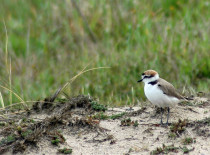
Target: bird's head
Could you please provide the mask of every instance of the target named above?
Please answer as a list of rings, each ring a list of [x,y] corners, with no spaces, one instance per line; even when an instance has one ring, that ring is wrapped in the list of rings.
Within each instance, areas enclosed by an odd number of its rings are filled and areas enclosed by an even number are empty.
[[[159,79],[159,75],[156,71],[152,70],[146,70],[146,71],[142,73],[141,78],[138,82],[141,82],[148,83]]]

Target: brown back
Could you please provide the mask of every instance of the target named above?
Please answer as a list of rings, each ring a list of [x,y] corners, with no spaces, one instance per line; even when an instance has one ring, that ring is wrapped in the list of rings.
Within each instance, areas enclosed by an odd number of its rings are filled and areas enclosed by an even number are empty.
[[[169,95],[167,96],[175,97],[179,99],[184,99],[184,97],[177,92],[173,85],[168,82],[165,80],[161,78],[159,78],[158,81],[158,88],[162,90],[164,94]]]

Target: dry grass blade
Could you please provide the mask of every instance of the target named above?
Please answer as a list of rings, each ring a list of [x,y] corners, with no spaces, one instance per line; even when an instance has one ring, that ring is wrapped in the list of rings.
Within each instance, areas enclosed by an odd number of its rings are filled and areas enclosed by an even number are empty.
[[[12,78],[11,65],[11,57],[10,59],[10,63],[9,66],[10,64],[9,71],[9,86],[10,90],[11,90],[12,90]],[[9,98],[10,103],[9,101],[10,105],[12,104],[12,91],[11,91],[10,91]]]
[[[19,104],[32,103],[36,103],[37,101],[24,101],[22,102],[14,103],[10,105],[5,106],[1,108],[0,107],[0,111],[6,110],[4,109],[6,108],[12,107]],[[40,102],[47,102],[45,101],[38,101]],[[55,103],[56,103],[56,102],[55,101]]]
[[[4,109],[3,106],[1,109],[0,107],[0,111],[5,110],[5,108],[8,108],[19,104],[30,103],[37,103],[35,102],[44,103],[52,103],[52,101],[46,102],[48,101],[22,101],[24,102],[20,102],[14,103],[11,105],[4,106]],[[59,103],[61,102],[57,102],[53,101],[53,103]]]
[[[86,66],[75,76],[62,87],[60,91],[64,90],[68,85],[69,83],[70,85],[71,80],[77,77],[77,75],[81,74],[89,65],[89,64]]]
[[[6,38],[5,47],[5,53],[6,51],[5,58],[6,67],[8,70],[8,45],[7,47],[8,43],[8,38],[7,29],[4,19],[3,21],[6,34]]]
[[[9,77],[9,84],[10,90],[13,90],[12,89],[12,78],[11,74],[12,76],[11,71],[11,60],[10,58],[10,63],[8,67],[8,36],[7,29],[4,19],[3,21],[6,35],[5,50],[5,64],[7,72],[9,75],[8,79]],[[12,104],[12,91],[11,91],[10,91],[9,100],[10,102],[8,103]]]
[[[17,94],[8,88],[4,87],[5,86],[0,85],[0,87],[7,90],[16,96],[21,102],[23,106],[27,109],[28,109],[27,105],[26,105],[24,100]]]
[[[101,69],[107,69],[111,67],[101,67],[93,68],[85,70],[85,69],[87,66],[85,68],[72,78],[71,77],[70,81],[69,81],[61,88],[61,92],[62,91],[70,84],[75,80],[77,80],[75,79],[84,73],[88,72],[89,71]]]
[[[52,96],[50,99],[50,102],[54,102],[54,101],[59,94],[61,90],[61,88],[59,88]]]
[[[5,106],[4,105],[3,96],[2,98],[2,93],[0,91],[0,101],[3,109]]]

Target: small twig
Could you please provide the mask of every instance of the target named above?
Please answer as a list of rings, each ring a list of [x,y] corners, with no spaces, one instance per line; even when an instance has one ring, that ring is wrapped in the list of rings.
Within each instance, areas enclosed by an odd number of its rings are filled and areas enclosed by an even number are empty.
[[[192,112],[197,113],[199,112],[195,111],[191,108],[187,108],[186,110],[190,110]]]
[[[146,107],[144,107],[136,111],[126,113],[125,115],[128,116],[136,116],[142,114],[146,109]]]
[[[55,98],[56,99],[60,92],[62,88],[59,88],[52,96],[50,99],[50,102],[54,102]]]

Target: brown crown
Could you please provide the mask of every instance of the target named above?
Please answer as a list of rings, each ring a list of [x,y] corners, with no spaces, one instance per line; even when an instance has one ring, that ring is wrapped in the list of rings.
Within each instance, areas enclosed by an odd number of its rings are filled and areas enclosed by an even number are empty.
[[[157,71],[152,70],[148,70],[144,72],[144,75],[153,76],[154,76],[159,73],[155,72]]]

